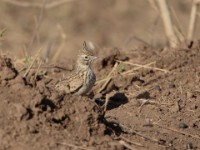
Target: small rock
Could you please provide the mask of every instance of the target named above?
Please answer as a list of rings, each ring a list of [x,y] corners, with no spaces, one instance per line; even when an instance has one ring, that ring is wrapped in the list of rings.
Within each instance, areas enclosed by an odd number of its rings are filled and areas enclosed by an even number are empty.
[[[189,126],[184,123],[180,123],[179,126],[179,128],[186,129],[184,128],[189,128],[187,127]]]
[[[163,145],[167,142],[166,141],[162,139],[159,139],[158,144]]]
[[[158,85],[157,84],[154,88],[155,90],[160,91],[161,91],[161,87]]]
[[[193,149],[193,144],[190,142],[186,144],[186,149],[190,150]]]
[[[190,107],[191,110],[195,110],[199,107],[195,104],[192,104]]]
[[[170,83],[172,84],[169,84],[169,88],[175,88],[176,87],[174,83]]]
[[[2,86],[6,86],[7,82],[6,80],[2,80],[1,84]]]
[[[198,128],[198,125],[195,123],[193,123],[192,126],[194,128]]]
[[[196,98],[196,95],[192,92],[187,92],[187,98]]]
[[[38,125],[32,125],[28,127],[29,132],[33,134],[37,134],[39,131],[38,127],[39,129]]]

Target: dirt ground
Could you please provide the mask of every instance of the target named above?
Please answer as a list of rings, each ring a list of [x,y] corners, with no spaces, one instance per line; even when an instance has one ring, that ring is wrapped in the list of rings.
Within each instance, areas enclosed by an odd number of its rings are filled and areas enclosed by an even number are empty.
[[[77,149],[94,150],[149,150],[196,150],[200,149],[200,83],[200,49],[199,32],[195,33],[194,40],[182,42],[175,48],[168,48],[167,42],[159,15],[148,2],[132,0],[101,0],[86,0],[73,2],[53,8],[44,9],[32,6],[19,6],[5,1],[0,3],[0,15],[2,19],[0,23],[0,32],[6,27],[6,31],[0,38],[0,150],[55,150]],[[93,42],[96,47],[94,51],[97,58],[92,67],[97,77],[97,81],[91,93],[87,96],[62,95],[55,90],[55,84],[62,76],[70,73],[74,67],[76,55],[84,40]],[[173,11],[174,21],[182,30],[183,34],[186,34],[191,4],[186,0],[169,1],[169,6]],[[108,102],[106,111],[104,104]],[[47,4],[53,1],[46,0]]]
[[[174,49],[165,48],[156,50],[150,47],[144,47],[140,49],[130,50],[125,53],[116,48],[107,50],[108,53],[103,55],[99,53],[100,58],[94,65],[95,71],[99,80],[94,88],[93,93],[89,96],[82,97],[70,95],[61,96],[54,87],[58,75],[71,72],[56,68],[47,69],[45,75],[42,68],[38,73],[34,68],[24,77],[20,71],[16,69],[13,61],[6,56],[2,56],[0,60],[0,72],[1,76],[0,81],[0,125],[1,149],[13,149],[17,150],[28,149],[41,149],[45,150],[52,149],[128,149],[129,145],[132,149],[174,149],[199,149],[200,145],[198,141],[200,140],[199,129],[199,108],[200,102],[198,101],[200,93],[199,81],[200,79],[200,48],[200,41],[195,41],[187,44],[183,44],[180,48]],[[112,80],[107,87],[103,90],[102,94],[98,93],[99,90],[106,81],[101,79],[106,79],[105,74],[114,67],[116,59],[122,61],[116,68],[112,76]],[[106,93],[109,100],[107,110],[104,116],[102,108]],[[136,64],[142,62],[145,68],[123,64],[127,61]]]

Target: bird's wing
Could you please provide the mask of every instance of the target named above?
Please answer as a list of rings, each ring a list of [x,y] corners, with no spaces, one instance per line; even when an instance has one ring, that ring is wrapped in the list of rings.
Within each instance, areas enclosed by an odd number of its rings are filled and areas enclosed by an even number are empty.
[[[82,73],[74,73],[64,78],[56,84],[56,89],[58,89],[60,91],[64,91],[66,93],[71,93],[75,92],[79,89],[80,89],[84,82],[84,77],[83,79],[84,74]]]

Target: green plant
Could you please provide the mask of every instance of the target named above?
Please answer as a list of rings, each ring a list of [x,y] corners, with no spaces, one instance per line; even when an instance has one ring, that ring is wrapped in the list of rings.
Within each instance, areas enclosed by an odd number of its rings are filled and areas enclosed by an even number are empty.
[[[120,72],[119,73],[123,71],[125,67],[123,63],[119,63],[116,69],[118,71],[116,72]]]
[[[0,31],[0,38],[2,38],[7,30],[5,27],[4,29]]]
[[[28,67],[30,64],[32,60],[32,56],[28,55],[26,56],[25,57],[24,61],[23,61],[26,67]]]

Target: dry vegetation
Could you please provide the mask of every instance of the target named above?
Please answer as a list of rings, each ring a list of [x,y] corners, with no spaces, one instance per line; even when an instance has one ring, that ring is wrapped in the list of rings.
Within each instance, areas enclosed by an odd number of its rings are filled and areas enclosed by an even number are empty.
[[[128,0],[101,0],[42,0],[27,1],[19,0],[1,0],[0,5],[0,17],[3,18],[0,23],[0,100],[0,144],[2,149],[42,149],[46,150],[53,149],[128,149],[132,150],[139,149],[200,149],[200,122],[199,118],[200,106],[200,87],[199,83],[200,77],[199,57],[200,53],[200,43],[198,39],[198,10],[199,0],[185,0],[181,1],[153,0],[144,1]],[[90,95],[83,97],[79,97],[71,95],[60,95],[54,88],[55,84],[63,74],[68,74],[74,67],[74,62],[76,55],[84,40],[89,41],[94,45],[98,59],[93,66],[97,76],[97,81]]]

